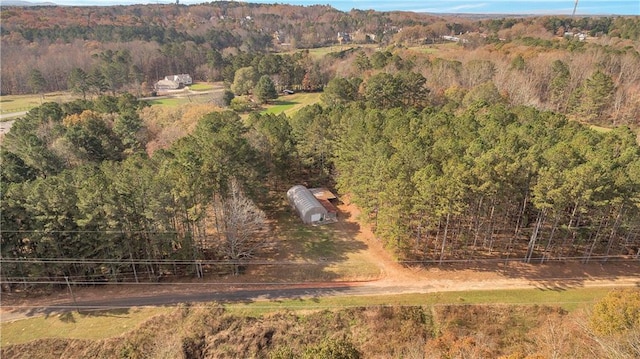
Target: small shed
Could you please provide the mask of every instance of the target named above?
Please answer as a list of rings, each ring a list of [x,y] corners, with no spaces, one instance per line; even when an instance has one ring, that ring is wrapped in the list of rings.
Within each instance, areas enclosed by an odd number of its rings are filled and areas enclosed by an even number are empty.
[[[303,222],[307,224],[320,223],[324,221],[328,213],[327,209],[320,203],[309,189],[301,185],[297,185],[287,190],[287,197],[290,204],[295,210],[303,221]]]

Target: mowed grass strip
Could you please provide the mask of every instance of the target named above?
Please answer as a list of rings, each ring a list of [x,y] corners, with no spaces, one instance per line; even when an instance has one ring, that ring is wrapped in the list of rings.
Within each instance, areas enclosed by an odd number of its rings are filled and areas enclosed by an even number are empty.
[[[355,307],[390,306],[421,306],[456,305],[545,305],[557,307],[570,311],[591,306],[614,288],[573,288],[575,289],[555,290],[523,289],[519,290],[472,291],[370,296],[342,296],[294,299],[271,301],[255,301],[247,303],[228,303],[223,305],[229,313],[241,316],[259,316],[284,310],[304,313],[317,310],[332,310]],[[171,307],[147,307],[83,313],[72,312],[56,315],[26,319],[8,323],[2,323],[1,328],[2,336],[1,345],[22,343],[41,338],[62,338],[99,340],[119,336],[133,330],[149,319],[157,315],[168,314],[175,310],[177,306]],[[190,307],[212,306],[206,303],[196,303]]]
[[[184,106],[192,104],[203,104],[207,103],[211,101],[211,97],[204,94],[193,94],[191,95],[184,94],[174,97],[161,97],[147,101],[150,105],[154,106],[175,107]]]
[[[41,338],[64,338],[97,340],[119,336],[136,328],[142,323],[156,315],[169,313],[176,309],[173,307],[142,307],[138,308],[127,308],[104,311],[70,312],[15,321],[1,324],[1,346],[24,343]]]
[[[300,311],[378,306],[427,306],[450,305],[544,305],[563,308],[564,310],[571,311],[591,306],[598,300],[615,288],[575,288],[555,291],[551,290],[528,289],[506,290],[460,291],[429,293],[418,293],[391,295],[367,296],[342,296],[306,298],[272,301],[260,301],[238,304],[226,304],[225,308],[231,312],[243,315],[252,316],[263,315],[281,310]]]
[[[204,82],[199,82],[188,86],[190,90],[195,91],[207,91],[212,90],[216,87],[214,83]]]

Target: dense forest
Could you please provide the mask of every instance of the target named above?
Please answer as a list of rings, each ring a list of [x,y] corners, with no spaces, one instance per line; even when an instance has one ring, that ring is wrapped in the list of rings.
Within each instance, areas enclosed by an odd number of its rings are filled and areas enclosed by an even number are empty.
[[[277,248],[271,240],[269,208],[273,194],[296,182],[333,185],[361,208],[375,232],[399,260],[414,263],[443,263],[451,261],[610,261],[640,259],[640,151],[633,128],[640,117],[640,60],[637,17],[568,19],[552,17],[474,20],[413,14],[354,11],[344,14],[325,6],[299,7],[218,2],[206,5],[186,6],[68,7],[2,8],[2,93],[10,94],[70,89],[82,98],[66,104],[44,103],[16,122],[2,141],[1,200],[3,284],[60,282],[66,277],[78,282],[157,280],[165,275],[203,275],[205,271],[240,273],[245,262],[257,257],[268,258]],[[154,109],[135,97],[150,90],[149,84],[168,73],[192,73],[197,80],[224,81],[234,99],[228,101],[231,110],[195,105],[181,112]],[[251,95],[262,102],[274,98],[274,88],[322,92],[320,102],[290,115],[246,113]],[[323,57],[298,49],[337,43],[336,32],[353,32],[353,44],[336,45]],[[465,41],[443,44],[442,34],[459,34]],[[591,38],[586,42],[564,34],[585,31]]]

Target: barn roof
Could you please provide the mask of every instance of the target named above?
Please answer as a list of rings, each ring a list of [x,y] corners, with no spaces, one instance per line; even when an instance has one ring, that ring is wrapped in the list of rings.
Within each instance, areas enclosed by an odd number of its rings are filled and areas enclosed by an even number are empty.
[[[337,199],[337,197],[331,191],[326,188],[312,188],[308,190],[318,199],[323,199],[331,201],[332,200]]]

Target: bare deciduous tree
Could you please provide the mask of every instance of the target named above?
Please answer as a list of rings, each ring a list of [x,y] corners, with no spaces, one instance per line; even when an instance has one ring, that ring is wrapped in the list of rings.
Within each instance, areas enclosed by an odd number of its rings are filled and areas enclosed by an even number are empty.
[[[270,242],[265,238],[266,220],[266,216],[264,212],[256,206],[254,202],[246,196],[240,185],[236,179],[232,179],[230,185],[229,192],[223,203],[223,212],[224,238],[223,251],[226,257],[232,261],[234,265],[234,275],[238,275],[240,270],[240,262],[252,258],[257,251],[270,246]]]

